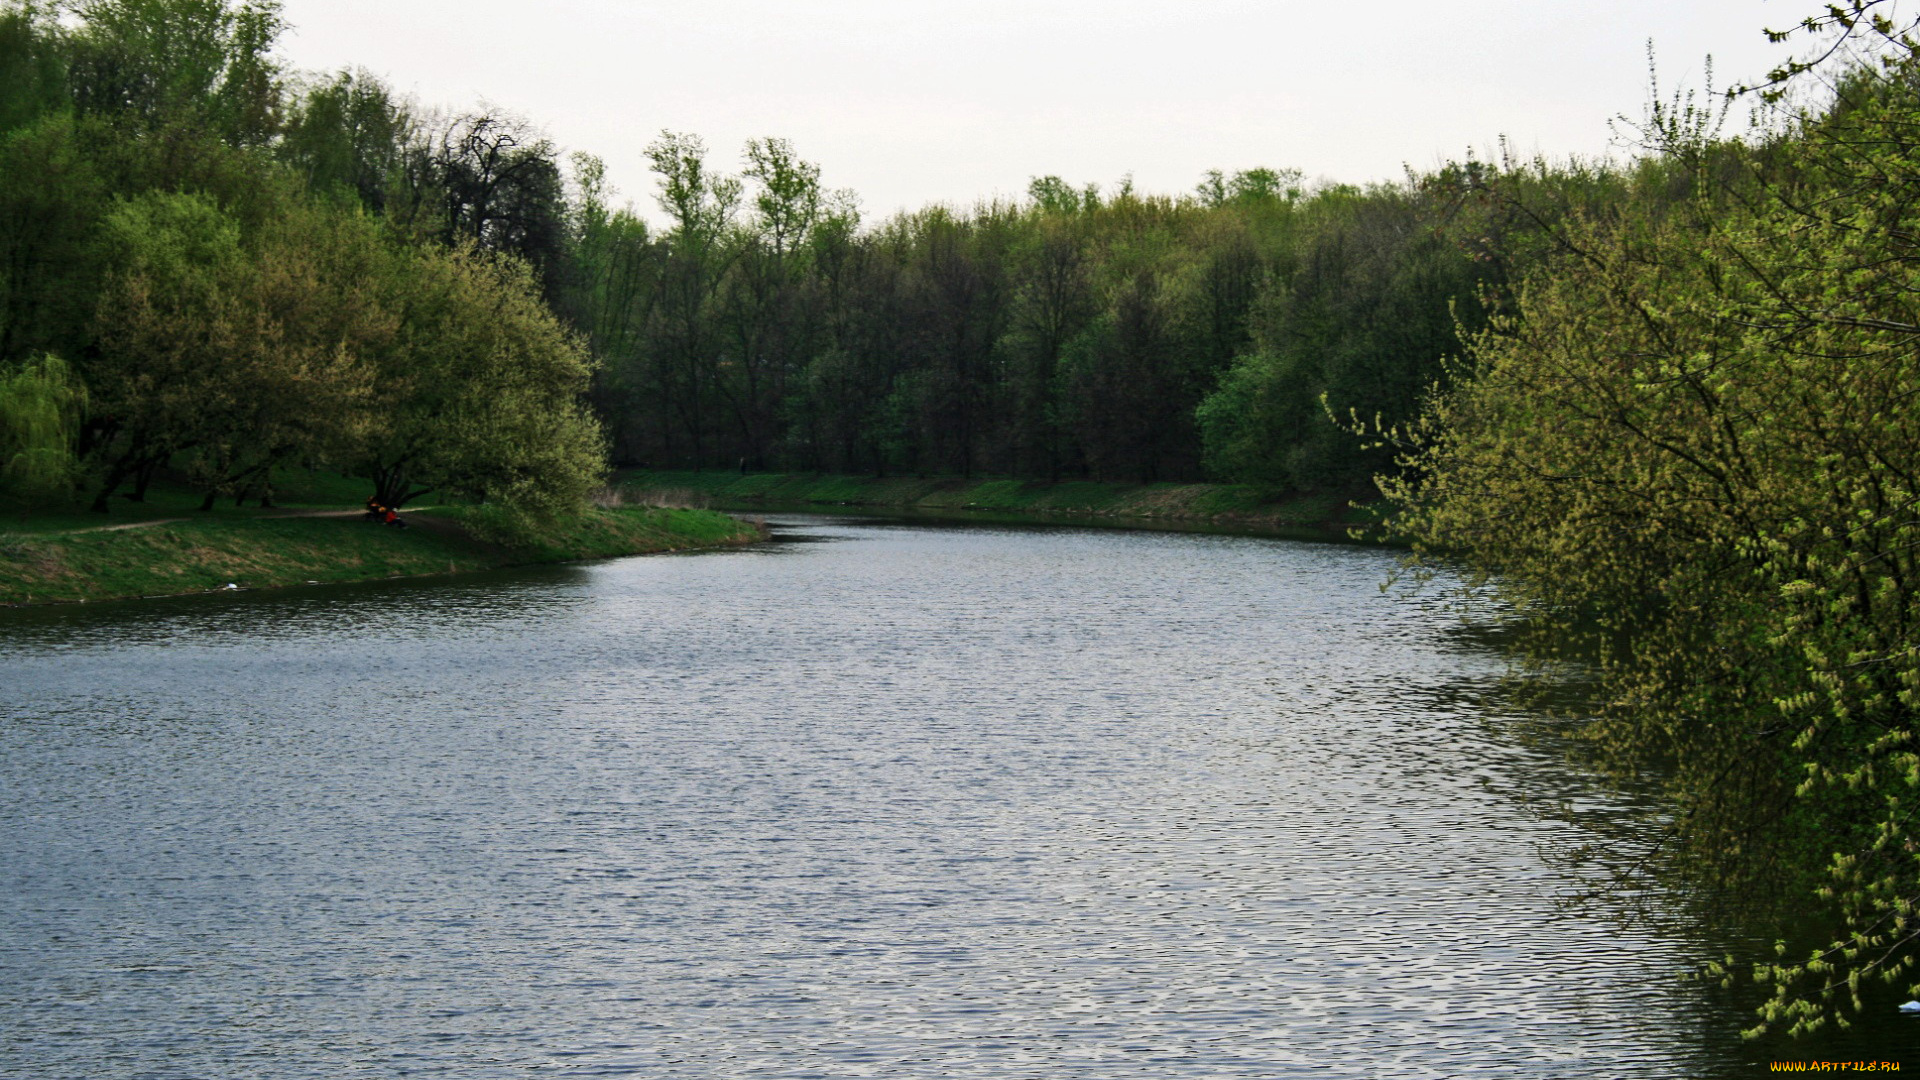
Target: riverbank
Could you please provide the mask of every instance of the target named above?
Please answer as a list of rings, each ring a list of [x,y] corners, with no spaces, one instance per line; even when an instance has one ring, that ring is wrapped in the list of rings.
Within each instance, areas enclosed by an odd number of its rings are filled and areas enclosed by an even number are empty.
[[[748,543],[764,538],[762,528],[715,511],[629,506],[594,510],[530,543],[505,545],[480,539],[465,527],[461,508],[406,514],[412,528],[398,530],[367,522],[358,511],[266,511],[59,528],[30,520],[0,523],[0,606],[81,602],[193,593],[227,588],[256,589],[430,575]],[[64,516],[51,524],[71,524]]]
[[[1033,480],[847,476],[791,473],[751,473],[629,470],[619,473],[618,481],[624,489],[666,503],[744,507],[782,504],[1002,512],[1076,518],[1086,517],[1318,530],[1337,537],[1376,524],[1383,508],[1372,491],[1299,494],[1277,497],[1249,485],[1182,483],[1132,484],[1075,480],[1053,482]]]

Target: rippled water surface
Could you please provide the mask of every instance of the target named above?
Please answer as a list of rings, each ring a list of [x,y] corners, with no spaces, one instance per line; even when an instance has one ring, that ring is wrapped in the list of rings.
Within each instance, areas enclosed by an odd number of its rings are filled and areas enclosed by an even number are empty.
[[[1751,1076],[1729,1016],[1674,979],[1699,949],[1564,909],[1538,846],[1563,827],[1528,817],[1505,790],[1572,783],[1546,751],[1521,746],[1472,704],[1499,664],[1464,641],[1438,603],[1379,591],[1394,556],[1374,550],[1249,538],[792,519],[777,543],[750,550],[412,583],[0,613],[0,1076],[21,1077],[613,1076],[764,1077]]]

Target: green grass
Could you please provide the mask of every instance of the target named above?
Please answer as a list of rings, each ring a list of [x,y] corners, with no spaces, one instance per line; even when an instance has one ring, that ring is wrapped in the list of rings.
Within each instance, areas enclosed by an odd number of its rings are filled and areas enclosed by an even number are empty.
[[[517,563],[542,563],[613,557],[644,552],[654,552],[729,545],[761,539],[760,530],[724,513],[702,509],[673,509],[643,506],[625,506],[613,509],[598,509],[549,531],[537,539],[502,550]],[[456,523],[466,520],[472,511],[451,510],[445,516]]]
[[[202,519],[253,519],[301,509],[351,509],[361,507],[374,489],[368,480],[331,473],[296,469],[278,469],[274,476],[274,508],[261,509],[254,500],[238,507],[232,498],[219,498],[210,511],[200,511],[203,494],[194,488],[164,479],[155,480],[141,503],[126,498],[127,490],[111,499],[107,514],[90,512],[91,492],[63,506],[23,506],[0,497],[0,532],[23,533],[49,533],[183,517]]]
[[[634,507],[595,509],[528,544],[505,546],[477,540],[461,523],[473,511],[457,508],[408,514],[413,527],[397,531],[351,516],[272,517],[273,511],[198,512],[162,502],[147,517],[53,514],[0,522],[0,605],[86,601],[219,590],[229,583],[250,589],[448,573],[750,542],[761,537],[758,529],[718,512]],[[194,514],[185,520],[137,523],[172,514]]]
[[[623,487],[632,492],[675,492],[724,504],[745,505],[774,503],[996,511],[1007,513],[1090,515],[1143,520],[1155,519],[1313,528],[1342,533],[1348,528],[1376,520],[1380,505],[1353,507],[1354,498],[1368,498],[1367,492],[1273,494],[1248,485],[1159,483],[1133,484],[1079,480],[1052,482],[1001,478],[988,479],[873,477],[834,475],[666,471],[629,471],[618,478]]]

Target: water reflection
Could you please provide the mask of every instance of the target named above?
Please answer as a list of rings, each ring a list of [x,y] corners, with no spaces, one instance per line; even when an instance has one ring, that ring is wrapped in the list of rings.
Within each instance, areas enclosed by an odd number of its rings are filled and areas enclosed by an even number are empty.
[[[1449,635],[1446,610],[1379,590],[1391,553],[1225,536],[884,525],[809,517],[780,521],[785,542],[757,549],[418,583],[8,613],[0,627],[0,1075],[312,1076],[350,1072],[522,1076],[544,1070],[673,1076],[1703,1076],[1748,1074],[1752,1055],[1729,1041],[1740,1020],[1674,980],[1704,946],[1667,930],[1622,927],[1554,903],[1565,882],[1538,855],[1565,827],[1523,814],[1503,790],[1580,785],[1549,749],[1507,738],[1479,704],[1502,665]]]
[[[448,623],[461,627],[513,618],[516,610],[528,618],[545,617],[551,608],[585,601],[579,586],[591,579],[591,571],[577,564],[433,577],[155,598],[0,610],[0,644],[8,653],[144,645],[249,646],[267,638],[309,642],[320,635],[379,633],[412,629],[438,634]]]

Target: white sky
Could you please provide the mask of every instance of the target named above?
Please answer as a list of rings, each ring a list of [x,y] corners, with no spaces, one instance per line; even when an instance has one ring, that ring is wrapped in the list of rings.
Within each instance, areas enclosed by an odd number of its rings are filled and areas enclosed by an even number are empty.
[[[1406,163],[1422,169],[1507,137],[1521,153],[1600,155],[1609,149],[1609,117],[1640,114],[1646,95],[1646,40],[1659,51],[1662,87],[1702,85],[1702,58],[1711,52],[1718,85],[1761,77],[1782,55],[1760,29],[1794,23],[1816,5],[1802,0],[1382,0],[1367,5],[1311,0],[973,0],[546,0],[285,0],[284,56],[302,70],[363,66],[427,106],[467,109],[483,100],[531,119],[568,151],[585,149],[606,159],[613,184],[649,218],[658,218],[642,148],[664,128],[702,135],[714,166],[737,172],[745,139],[772,134],[792,139],[802,157],[822,164],[826,185],[855,189],[869,220],[939,200],[965,206],[986,195],[1020,196],[1036,174],[1110,186],[1128,172],[1142,191],[1187,192],[1208,168],[1296,167],[1311,177],[1354,182],[1400,178]]]

